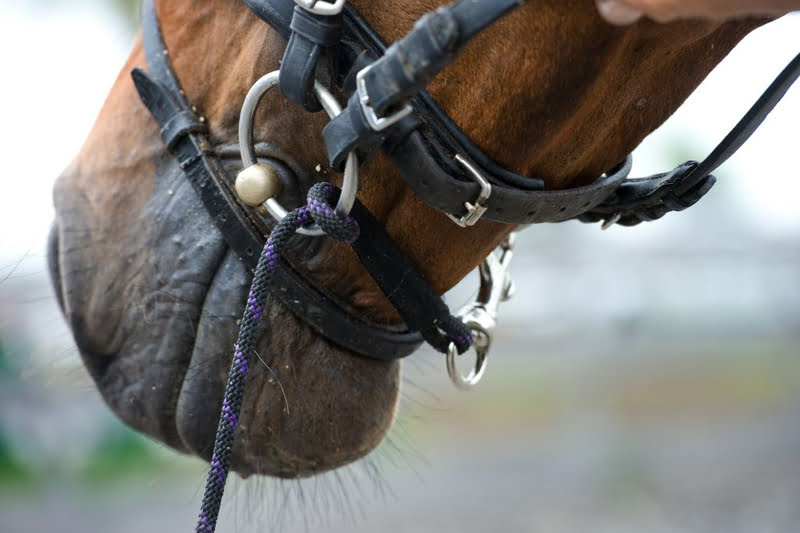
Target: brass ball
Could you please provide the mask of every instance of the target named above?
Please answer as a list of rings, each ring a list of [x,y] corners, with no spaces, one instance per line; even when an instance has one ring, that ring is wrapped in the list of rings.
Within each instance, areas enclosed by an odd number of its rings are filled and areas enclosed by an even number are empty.
[[[273,167],[265,164],[257,163],[241,171],[238,175],[235,182],[235,189],[240,199],[249,206],[255,207],[260,205],[270,198],[279,195],[281,188],[281,184],[276,171]]]

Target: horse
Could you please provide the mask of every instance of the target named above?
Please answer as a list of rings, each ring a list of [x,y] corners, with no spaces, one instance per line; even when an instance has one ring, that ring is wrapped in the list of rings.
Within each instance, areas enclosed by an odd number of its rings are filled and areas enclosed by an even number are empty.
[[[253,269],[230,246],[175,160],[165,151],[159,129],[142,103],[128,73],[135,67],[147,70],[143,39],[139,37],[81,151],[57,181],[54,192],[56,218],[49,240],[49,265],[57,297],[85,365],[109,407],[128,425],[175,449],[210,460],[241,308],[246,303]],[[586,186],[620,164],[647,134],[659,127],[740,40],[769,19],[755,18],[726,22],[690,21],[658,24],[645,20],[624,28],[610,26],[599,17],[591,0],[545,0],[525,3],[479,34],[426,88],[449,118],[495,162],[523,176],[538,176],[547,191],[561,191]],[[321,334],[276,297],[267,299],[255,354],[265,362],[250,369],[232,457],[232,469],[243,476],[305,477],[346,465],[366,455],[383,440],[395,416],[401,379],[400,362],[362,356]],[[186,98],[204,126],[211,148],[233,177],[240,168],[237,143],[240,110],[250,87],[265,73],[280,69],[286,39],[240,2],[154,1],[166,52]],[[516,227],[487,219],[463,229],[416,195],[390,157],[377,151],[361,168],[359,199],[439,295],[476,268]],[[284,205],[299,205],[312,183],[341,182],[320,135],[329,118],[323,113],[309,113],[274,90],[265,95],[254,118],[258,157],[274,162],[284,188],[278,197]],[[389,328],[403,319],[351,249],[330,239],[292,239],[286,255],[302,276],[355,315]],[[436,0],[380,1],[352,0],[348,3],[386,43],[399,41],[422,15],[442,3]]]

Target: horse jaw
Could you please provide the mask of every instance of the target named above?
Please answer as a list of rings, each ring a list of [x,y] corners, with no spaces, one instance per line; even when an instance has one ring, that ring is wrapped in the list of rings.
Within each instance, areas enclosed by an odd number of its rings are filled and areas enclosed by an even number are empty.
[[[54,196],[57,216],[50,244],[51,271],[62,308],[85,364],[107,404],[129,425],[179,450],[210,458],[228,366],[250,279],[246,268],[225,244],[188,181],[161,144],[156,127],[140,103],[128,76],[131,67],[144,65],[138,44],[78,157],[57,181]],[[334,468],[360,458],[380,443],[393,420],[399,389],[400,364],[364,359],[329,344],[275,301],[269,301],[258,345],[259,359],[251,367],[234,453],[233,469],[244,475],[256,473],[287,477],[303,476]]]

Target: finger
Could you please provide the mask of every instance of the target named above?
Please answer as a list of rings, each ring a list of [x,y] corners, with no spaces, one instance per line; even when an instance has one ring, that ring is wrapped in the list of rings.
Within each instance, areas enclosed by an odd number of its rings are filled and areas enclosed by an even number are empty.
[[[640,19],[643,15],[642,11],[638,10],[619,0],[596,0],[598,11],[605,20],[614,25],[628,25],[633,23]]]

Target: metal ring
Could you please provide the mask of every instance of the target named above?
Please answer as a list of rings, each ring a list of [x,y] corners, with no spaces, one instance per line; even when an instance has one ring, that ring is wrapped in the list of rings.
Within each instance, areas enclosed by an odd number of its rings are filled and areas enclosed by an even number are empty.
[[[345,0],[324,1],[316,0],[295,0],[295,3],[310,12],[318,15],[327,16],[331,16],[338,15],[343,9],[345,4]]]
[[[473,389],[481,380],[485,371],[488,351],[479,349],[475,349],[476,357],[476,361],[474,367],[468,376],[463,376],[456,366],[456,358],[459,354],[455,343],[450,343],[446,357],[447,367],[448,373],[453,383],[458,389],[466,391]]]
[[[276,86],[279,82],[280,71],[274,71],[259,79],[251,88],[246,97],[242,107],[239,124],[239,138],[241,155],[244,169],[257,163],[257,159],[254,146],[253,129],[254,118],[260,101],[267,91]],[[352,152],[347,156],[341,195],[335,209],[336,214],[343,217],[348,215],[355,201],[358,187],[358,161],[356,155]],[[319,82],[315,82],[315,92],[321,104],[331,119],[341,114],[342,109],[333,95],[323,86]],[[274,197],[266,200],[263,204],[272,217],[278,221],[282,220],[288,212]],[[316,224],[309,227],[299,228],[297,232],[307,236],[321,236],[326,234]]]

